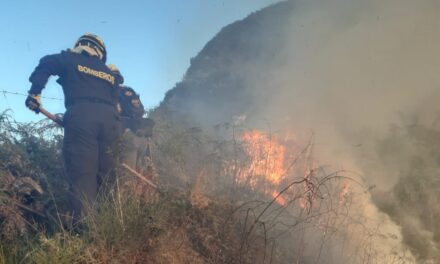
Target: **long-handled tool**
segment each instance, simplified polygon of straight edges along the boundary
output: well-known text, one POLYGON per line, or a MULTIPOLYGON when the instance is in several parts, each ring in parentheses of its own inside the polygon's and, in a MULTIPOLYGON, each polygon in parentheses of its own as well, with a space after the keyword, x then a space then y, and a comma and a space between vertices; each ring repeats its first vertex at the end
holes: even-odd
MULTIPOLYGON (((145 177, 124 163, 122 163, 121 166, 123 167, 133 174, 142 180, 155 189, 159 188, 156 185, 145 177)), ((49 112, 45 109, 41 107, 40 106, 39 111, 48 118, 50 119, 60 126, 63 127, 63 122, 60 118, 53 114, 49 112)))
POLYGON ((137 177, 152 187, 157 190, 158 187, 152 182, 132 168, 126 164, 124 163, 123 163, 120 165, 130 172, 135 176, 137 177))
POLYGON ((63 127, 63 121, 57 116, 49 112, 45 109, 41 107, 40 106, 39 111, 48 118, 50 119, 60 126, 63 127))

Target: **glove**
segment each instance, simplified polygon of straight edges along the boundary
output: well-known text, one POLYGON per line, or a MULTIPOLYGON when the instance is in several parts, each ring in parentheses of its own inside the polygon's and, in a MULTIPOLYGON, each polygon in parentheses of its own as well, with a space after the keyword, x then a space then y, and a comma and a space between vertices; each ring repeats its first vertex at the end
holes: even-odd
POLYGON ((40 112, 41 102, 41 95, 39 94, 29 94, 25 102, 25 105, 31 110, 38 114, 40 112))

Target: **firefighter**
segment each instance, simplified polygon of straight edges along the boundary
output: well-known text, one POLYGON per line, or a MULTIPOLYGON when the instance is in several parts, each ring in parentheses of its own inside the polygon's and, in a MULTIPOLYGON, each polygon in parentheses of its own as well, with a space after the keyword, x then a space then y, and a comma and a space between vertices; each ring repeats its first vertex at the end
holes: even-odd
POLYGON ((103 41, 96 35, 88 33, 80 37, 74 45, 73 49, 69 49, 56 54, 43 57, 28 80, 32 83, 25 105, 37 114, 41 106, 40 95, 50 76, 55 75, 59 77, 57 81, 63 88, 66 110, 63 121, 64 129, 63 154, 66 174, 70 185, 70 198, 72 206, 72 217, 75 222, 79 221, 83 216, 87 215, 87 208, 96 201, 100 187, 104 186, 109 180, 115 167, 114 147, 121 133, 121 124, 116 106, 118 101, 120 78, 113 73, 106 65, 107 52, 103 41))
POLYGON ((115 65, 109 63, 108 67, 119 80, 118 111, 123 119, 123 127, 127 128, 135 132, 138 125, 133 121, 141 119, 145 113, 144 106, 140 100, 140 96, 130 87, 123 85, 124 79, 119 70, 115 65))
POLYGON ((125 127, 136 133, 139 129, 140 121, 145 113, 144 108, 139 96, 131 87, 125 86, 121 86, 119 97, 120 110, 120 114, 123 119, 124 128, 125 127))
POLYGON ((124 161, 141 172, 143 168, 148 167, 147 163, 151 163, 150 142, 151 136, 152 138, 154 122, 151 118, 143 118, 145 112, 144 107, 137 93, 131 87, 125 86, 121 86, 119 97, 120 113, 122 122, 122 126, 124 130, 124 138, 125 140, 132 143, 124 146, 129 148, 125 150, 124 161), (145 161, 146 157, 149 161, 145 161))
POLYGON ((139 95, 133 88, 123 85, 124 79, 115 65, 110 64, 108 66, 116 76, 120 77, 120 87, 118 107, 122 122, 122 126, 124 131, 123 135, 124 143, 124 150, 123 161, 131 167, 142 172, 151 165, 150 139, 152 136, 152 130, 155 122, 149 118, 143 118, 145 111, 139 95))

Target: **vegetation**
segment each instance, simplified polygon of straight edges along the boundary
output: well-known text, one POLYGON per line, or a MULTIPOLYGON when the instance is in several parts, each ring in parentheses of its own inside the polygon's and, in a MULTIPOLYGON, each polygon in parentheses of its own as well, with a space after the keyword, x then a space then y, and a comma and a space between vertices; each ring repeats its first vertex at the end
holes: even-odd
POLYGON ((362 190, 362 186, 348 190, 348 183, 358 184, 343 171, 327 173, 325 168, 311 168, 306 175, 299 173, 310 158, 312 141, 290 159, 279 183, 270 182, 250 167, 255 165, 239 135, 244 129, 227 125, 221 126, 235 135, 228 140, 209 135, 197 128, 184 128, 158 120, 153 148, 153 156, 158 178, 152 177, 159 185, 158 189, 151 188, 126 171, 120 170, 117 185, 96 204, 81 229, 71 228, 63 218, 63 212, 68 206, 66 199, 67 185, 64 179, 60 150, 62 135, 58 129, 44 122, 27 124, 15 123, 6 111, 0 118, 0 169, 1 177, 0 224, 0 263, 291 263, 295 261, 303 263, 382 263, 404 263, 405 257, 396 253, 384 255, 372 245, 387 235, 369 227, 369 220, 355 209, 359 204, 358 194, 353 190, 362 190), (351 235, 357 232, 364 234, 356 238, 351 235))

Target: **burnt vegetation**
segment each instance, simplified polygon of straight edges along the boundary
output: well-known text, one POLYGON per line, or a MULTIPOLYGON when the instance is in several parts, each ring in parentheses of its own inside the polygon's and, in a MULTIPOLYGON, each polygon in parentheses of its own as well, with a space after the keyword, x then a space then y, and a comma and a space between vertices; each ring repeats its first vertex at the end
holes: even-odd
MULTIPOLYGON (((259 153, 256 157, 247 151, 249 143, 238 136, 248 129, 237 127, 223 127, 236 135, 227 140, 215 139, 197 128, 186 129, 159 121, 153 146, 154 159, 157 169, 159 189, 155 190, 147 186, 140 191, 135 192, 123 181, 134 178, 121 170, 118 185, 100 200, 93 214, 88 217, 84 229, 79 231, 70 229, 62 219, 62 210, 69 205, 64 198, 67 191, 67 185, 63 176, 60 146, 61 135, 58 128, 50 126, 45 122, 25 124, 17 123, 6 112, 1 115, 1 201, 0 205, 1 233, 0 263, 228 263, 290 263, 295 260, 304 263, 377 263, 384 257, 392 263, 403 263, 404 256, 392 255, 382 256, 370 246, 378 238, 388 235, 366 227, 367 220, 354 210, 363 189, 346 171, 328 172, 325 167, 310 167, 305 174, 300 172, 310 164, 312 140, 293 156, 285 160, 287 164, 278 183, 271 182, 255 168, 255 160, 262 156, 270 163, 273 153, 259 153), (360 239, 352 239, 347 233, 352 228, 364 233, 360 239), (348 183, 359 187, 347 189, 348 183)), ((258 145, 273 141, 265 140, 251 143, 258 145)))

